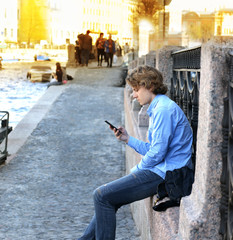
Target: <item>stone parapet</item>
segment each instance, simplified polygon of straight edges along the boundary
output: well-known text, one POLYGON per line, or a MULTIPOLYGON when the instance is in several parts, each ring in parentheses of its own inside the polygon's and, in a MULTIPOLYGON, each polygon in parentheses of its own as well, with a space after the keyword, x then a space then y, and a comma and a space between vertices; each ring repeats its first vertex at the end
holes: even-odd
POLYGON ((68 63, 67 61, 66 67, 76 67, 75 54, 75 46, 73 44, 69 44, 67 48, 68 54, 68 63))
POLYGON ((145 64, 149 66, 156 67, 156 52, 154 51, 152 51, 148 53, 145 57, 145 64))
POLYGON ((147 113, 147 110, 149 105, 146 105, 142 106, 138 114, 138 127, 148 127, 149 125, 149 117, 147 113))
POLYGON ((136 67, 141 65, 145 65, 145 56, 141 56, 143 57, 139 57, 137 60, 137 66, 136 67))

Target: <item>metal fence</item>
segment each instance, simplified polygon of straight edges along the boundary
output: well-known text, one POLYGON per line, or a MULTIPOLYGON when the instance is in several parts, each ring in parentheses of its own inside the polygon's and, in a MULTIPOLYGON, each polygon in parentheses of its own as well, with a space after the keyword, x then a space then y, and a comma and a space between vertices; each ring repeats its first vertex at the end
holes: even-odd
POLYGON ((228 89, 228 96, 224 100, 224 115, 222 123, 223 144, 222 147, 222 160, 223 162, 221 180, 221 189, 222 197, 220 207, 221 221, 220 230, 220 234, 222 234, 224 240, 233 239, 233 50, 229 53, 230 55, 230 77, 228 89))
POLYGON ((173 76, 171 80, 171 88, 170 93, 171 97, 182 109, 186 115, 189 121, 193 131, 193 149, 192 160, 195 167, 196 149, 196 143, 198 120, 199 93, 200 85, 200 73, 201 51, 201 47, 194 48, 185 50, 177 51, 172 54, 173 60, 173 76))

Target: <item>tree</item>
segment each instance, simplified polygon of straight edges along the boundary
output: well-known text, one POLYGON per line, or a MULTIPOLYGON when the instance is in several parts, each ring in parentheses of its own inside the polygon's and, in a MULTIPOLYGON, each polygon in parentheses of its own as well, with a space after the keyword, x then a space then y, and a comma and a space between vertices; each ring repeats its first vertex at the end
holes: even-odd
POLYGON ((133 10, 133 16, 137 23, 141 20, 144 19, 145 19, 152 23, 155 23, 156 19, 156 13, 164 9, 163 1, 159 0, 137 0, 136 3, 135 7, 133 10))

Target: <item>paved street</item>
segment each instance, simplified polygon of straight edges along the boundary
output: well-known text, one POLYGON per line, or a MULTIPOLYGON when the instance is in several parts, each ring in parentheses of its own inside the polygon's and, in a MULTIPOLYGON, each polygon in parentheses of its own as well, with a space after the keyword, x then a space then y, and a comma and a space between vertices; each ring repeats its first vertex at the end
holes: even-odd
MULTIPOLYGON (((1 211, 0 224, 0 240, 75 240, 80 236, 91 219, 94 211, 93 207, 92 192, 98 186, 124 175, 125 168, 124 163, 124 144, 117 140, 104 121, 108 120, 117 126, 124 124, 123 87, 119 87, 119 71, 118 67, 108 68, 97 68, 95 62, 88 68, 67 69, 68 74, 73 75, 74 80, 65 85, 64 89, 55 101, 51 103, 51 107, 38 124, 24 144, 10 162, 0 168, 0 207, 1 211)), ((136 240, 140 239, 131 215, 129 206, 124 206, 117 213, 117 240, 136 240)), ((54 86, 53 88, 59 88, 62 86, 54 86)), ((24 130, 22 127, 22 136, 24 130)))

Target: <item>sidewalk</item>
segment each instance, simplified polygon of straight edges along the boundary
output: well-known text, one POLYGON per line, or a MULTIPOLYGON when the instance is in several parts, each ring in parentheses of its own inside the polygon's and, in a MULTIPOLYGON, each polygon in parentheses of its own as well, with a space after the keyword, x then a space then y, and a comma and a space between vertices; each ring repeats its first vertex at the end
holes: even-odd
MULTIPOLYGON (((5 164, 0 169, 0 207, 1 211, 0 224, 0 239, 9 240, 32 240, 36 239, 45 240, 75 240, 80 236, 91 219, 94 211, 93 207, 92 192, 98 186, 124 175, 124 145, 116 139, 104 121, 108 120, 117 125, 124 125, 123 88, 115 86, 119 76, 119 71, 117 67, 109 68, 97 68, 93 62, 88 68, 67 69, 67 73, 73 76, 74 80, 65 85, 50 87, 45 94, 13 131, 9 136, 8 151, 11 155, 5 164)), ((136 240, 140 239, 131 215, 129 206, 124 206, 117 213, 117 240, 136 240)))

